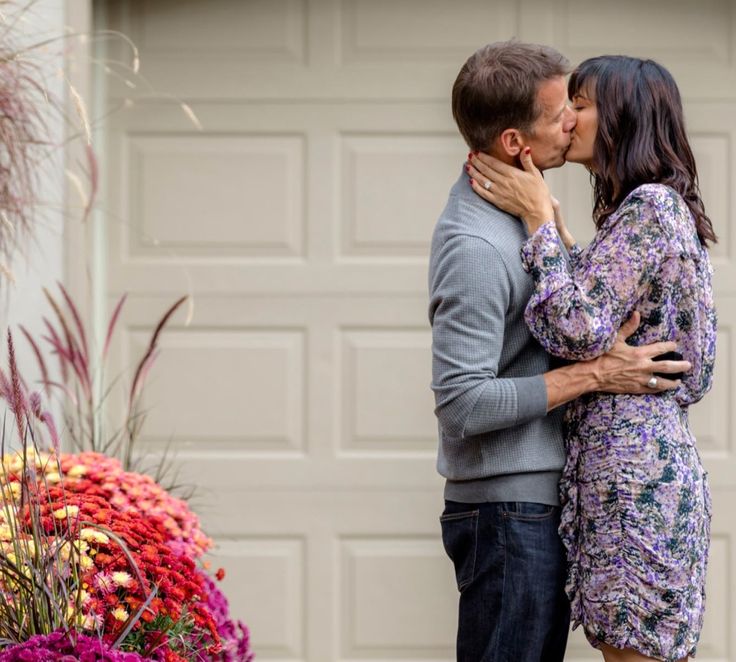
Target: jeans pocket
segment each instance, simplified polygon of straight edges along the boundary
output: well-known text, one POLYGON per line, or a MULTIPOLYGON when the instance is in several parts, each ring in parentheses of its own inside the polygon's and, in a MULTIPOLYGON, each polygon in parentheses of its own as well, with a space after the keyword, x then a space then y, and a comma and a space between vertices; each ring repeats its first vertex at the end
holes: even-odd
POLYGON ((559 508, 549 505, 533 503, 518 503, 515 510, 505 510, 502 515, 505 518, 513 520, 530 522, 547 520, 553 517, 559 508))
POLYGON ((443 514, 440 518, 443 545, 454 566, 458 590, 461 591, 474 580, 477 550, 479 510, 443 514))

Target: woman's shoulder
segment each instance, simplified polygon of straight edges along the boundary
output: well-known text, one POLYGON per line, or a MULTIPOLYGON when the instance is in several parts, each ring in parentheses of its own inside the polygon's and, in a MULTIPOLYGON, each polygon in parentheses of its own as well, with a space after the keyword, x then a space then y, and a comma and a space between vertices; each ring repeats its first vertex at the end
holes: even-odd
POLYGON ((632 190, 622 203, 617 211, 619 217, 631 214, 636 218, 637 224, 651 227, 663 235, 674 250, 679 254, 696 256, 699 252, 699 245, 694 221, 689 207, 681 194, 669 186, 658 183, 646 183, 632 190))
POLYGON ((687 208, 684 198, 679 193, 669 186, 659 183, 647 183, 639 186, 632 190, 626 197, 620 206, 619 211, 635 206, 645 206, 656 212, 669 213, 687 208))

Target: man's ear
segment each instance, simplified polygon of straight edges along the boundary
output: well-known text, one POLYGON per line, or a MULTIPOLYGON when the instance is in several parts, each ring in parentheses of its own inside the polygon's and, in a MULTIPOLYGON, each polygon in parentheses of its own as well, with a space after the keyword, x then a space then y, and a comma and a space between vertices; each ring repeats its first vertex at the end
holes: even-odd
POLYGON ((514 158, 519 156, 525 145, 522 135, 518 129, 505 129, 499 137, 500 146, 503 152, 514 158))

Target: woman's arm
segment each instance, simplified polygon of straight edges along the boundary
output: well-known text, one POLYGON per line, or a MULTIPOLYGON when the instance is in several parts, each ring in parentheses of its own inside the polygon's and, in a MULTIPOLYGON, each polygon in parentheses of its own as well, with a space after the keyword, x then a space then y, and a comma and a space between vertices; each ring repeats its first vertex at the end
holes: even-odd
POLYGON ((664 186, 643 186, 633 192, 598 235, 582 257, 577 259, 570 270, 562 254, 554 225, 548 221, 522 247, 522 260, 524 267, 534 279, 535 290, 526 309, 525 318, 532 333, 550 353, 575 360, 587 360, 604 354, 613 344, 618 330, 631 313, 667 255, 673 250, 660 218, 671 194, 664 186))
POLYGON ((561 210, 560 203, 553 195, 551 198, 554 214, 555 225, 558 233, 566 248, 571 256, 573 255, 577 256, 579 250, 577 247, 577 243, 574 237, 567 228, 561 210))

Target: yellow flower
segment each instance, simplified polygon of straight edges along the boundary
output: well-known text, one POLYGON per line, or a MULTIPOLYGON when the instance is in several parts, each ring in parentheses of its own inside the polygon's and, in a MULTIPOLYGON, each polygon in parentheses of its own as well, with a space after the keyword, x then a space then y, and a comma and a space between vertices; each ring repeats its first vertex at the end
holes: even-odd
POLYGON ((46 476, 46 481, 51 484, 56 484, 60 482, 61 481, 61 477, 59 473, 55 471, 47 473, 46 476))
MULTIPOLYGON (((48 463, 50 455, 46 452, 35 453, 34 463, 37 468, 48 466, 48 463)), ((32 448, 28 451, 33 450, 32 448)))
POLYGON ((117 620, 123 622, 127 620, 129 616, 128 612, 122 607, 117 607, 112 613, 113 617, 117 620))
POLYGON ((59 547, 58 551, 60 558, 64 561, 68 561, 70 557, 72 549, 71 543, 68 541, 66 541, 59 547))
POLYGON ((80 477, 86 474, 88 470, 87 466, 80 464, 78 464, 71 467, 67 473, 68 477, 80 477))
POLYGON ((80 567, 84 570, 88 570, 94 567, 94 561, 88 556, 82 555, 79 560, 80 567))
POLYGON ((13 501, 19 497, 21 492, 21 486, 20 482, 16 481, 10 481, 12 482, 5 483, 2 487, 2 495, 5 500, 13 501))
POLYGON ((13 533, 10 527, 6 524, 2 524, 0 527, 0 541, 10 541, 14 539, 13 533))
POLYGON ((95 529, 89 528, 83 528, 80 532, 80 538, 85 541, 93 542, 103 544, 107 544, 110 540, 108 536, 104 533, 95 529))
POLYGON ((112 573, 112 578, 113 582, 119 586, 124 587, 128 586, 132 579, 131 575, 126 572, 122 571, 117 571, 112 573))
POLYGON ((86 614, 82 623, 82 628, 86 630, 94 630, 102 625, 102 619, 101 615, 86 614))
POLYGON ((71 505, 59 509, 53 512, 53 516, 57 519, 62 520, 68 517, 76 517, 79 512, 79 506, 71 505))

